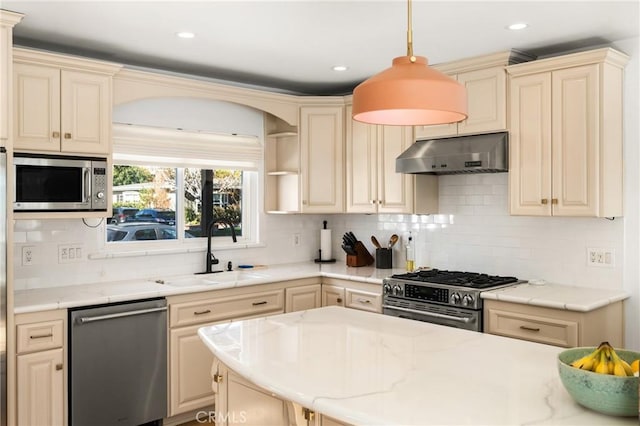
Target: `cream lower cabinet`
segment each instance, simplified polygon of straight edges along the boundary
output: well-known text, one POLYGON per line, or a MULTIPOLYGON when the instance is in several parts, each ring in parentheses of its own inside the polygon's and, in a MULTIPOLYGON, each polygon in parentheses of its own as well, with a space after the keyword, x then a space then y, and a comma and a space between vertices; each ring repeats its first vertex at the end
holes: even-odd
POLYGON ((352 213, 401 213, 410 214, 414 212, 414 176, 395 172, 395 159, 411 145, 414 141, 412 128, 407 126, 387 126, 371 125, 351 120, 351 106, 347 106, 346 113, 347 132, 346 143, 346 211, 352 213))
POLYGON ((111 154, 112 77, 120 67, 116 65, 58 55, 48 54, 21 49, 14 49, 13 81, 14 85, 14 149, 19 150, 90 154, 111 154))
POLYGON ((494 334, 563 347, 592 346, 597 346, 603 341, 607 341, 615 347, 624 347, 623 307, 622 302, 616 302, 588 312, 582 312, 548 308, 484 299, 484 321, 486 333, 494 334))
POLYGON ((609 48, 605 48, 516 65, 507 68, 510 75, 510 168, 509 176, 510 210, 511 215, 615 217, 623 214, 622 92, 623 69, 628 59, 626 55, 609 48))
POLYGON ((236 319, 270 315, 284 312, 284 289, 264 286, 260 291, 248 288, 176 296, 168 298, 169 316, 169 417, 214 405, 214 397, 209 374, 214 357, 197 335, 197 329, 203 326, 236 319))
POLYGON ((285 289, 285 312, 292 312, 316 308, 322 306, 321 295, 321 284, 312 284, 310 285, 305 285, 294 287, 289 287, 285 289))
POLYGON ((380 313, 382 312, 382 290, 381 285, 330 278, 323 278, 322 289, 322 306, 334 306, 334 305, 380 313))
POLYGON ((342 213, 344 209, 344 154, 344 131, 343 127, 344 115, 344 106, 302 106, 300 112, 300 162, 301 184, 301 213, 342 213))
POLYGON ((17 344, 16 369, 16 383, 17 425, 50 426, 65 425, 67 397, 66 390, 66 379, 67 371, 65 358, 66 348, 66 310, 16 315, 17 344))

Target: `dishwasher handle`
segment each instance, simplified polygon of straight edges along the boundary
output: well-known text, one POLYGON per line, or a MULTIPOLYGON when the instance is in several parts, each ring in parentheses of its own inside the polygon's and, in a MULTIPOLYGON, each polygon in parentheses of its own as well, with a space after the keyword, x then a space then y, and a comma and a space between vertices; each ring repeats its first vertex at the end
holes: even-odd
POLYGON ((97 321, 107 320, 111 319, 131 316, 144 314, 156 312, 166 311, 168 307, 164 307, 152 308, 132 311, 128 311, 119 313, 109 314, 91 317, 81 317, 77 319, 77 323, 81 324, 85 324, 97 321))

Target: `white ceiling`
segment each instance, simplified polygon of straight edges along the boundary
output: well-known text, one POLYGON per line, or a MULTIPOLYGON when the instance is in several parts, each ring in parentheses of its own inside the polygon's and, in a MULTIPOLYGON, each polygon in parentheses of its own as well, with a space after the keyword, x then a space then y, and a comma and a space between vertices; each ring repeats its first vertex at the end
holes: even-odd
MULTIPOLYGON (((393 57, 406 55, 407 5, 406 0, 366 1, 357 0, 223 1, 52 1, 1 0, 0 7, 26 14, 25 18, 14 30, 16 44, 84 55, 136 66, 160 69, 276 89, 280 91, 309 94, 347 94, 361 81, 390 66, 393 57), (197 33, 194 39, 187 40, 174 37, 179 30, 197 33), (347 71, 339 73, 331 69, 337 64, 349 66, 347 71)), ((414 54, 426 57, 434 64, 511 49, 516 49, 542 56, 572 50, 611 44, 617 40, 639 37, 639 0, 615 1, 437 1, 413 0, 414 54), (521 31, 510 31, 504 28, 513 22, 526 22, 530 27, 521 31)))

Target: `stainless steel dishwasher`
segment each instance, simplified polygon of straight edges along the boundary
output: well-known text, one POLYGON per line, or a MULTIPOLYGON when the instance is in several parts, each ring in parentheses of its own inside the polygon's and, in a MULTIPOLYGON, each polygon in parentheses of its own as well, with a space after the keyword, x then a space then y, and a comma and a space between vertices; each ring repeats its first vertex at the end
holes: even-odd
POLYGON ((146 424, 162 424, 161 419, 167 416, 167 315, 166 300, 162 298, 73 309, 69 311, 69 424, 73 426, 132 426, 146 424))

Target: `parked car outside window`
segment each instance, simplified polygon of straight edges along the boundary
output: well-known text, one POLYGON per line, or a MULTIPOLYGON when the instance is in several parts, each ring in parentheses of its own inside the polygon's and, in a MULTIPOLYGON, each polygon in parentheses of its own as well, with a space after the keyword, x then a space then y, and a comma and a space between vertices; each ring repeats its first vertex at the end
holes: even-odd
POLYGON ((175 225, 175 211, 168 209, 142 209, 135 214, 133 220, 137 222, 153 222, 171 225, 175 225))
MULTIPOLYGON (((119 225, 107 225, 107 242, 130 241, 159 240, 176 239, 177 237, 175 226, 155 223, 139 223, 132 222, 119 225)), ((192 238, 194 236, 185 231, 185 238, 192 238)))
POLYGON ((113 207, 113 216, 109 219, 108 223, 115 224, 127 222, 132 220, 135 215, 139 212, 139 208, 129 207, 113 207))

